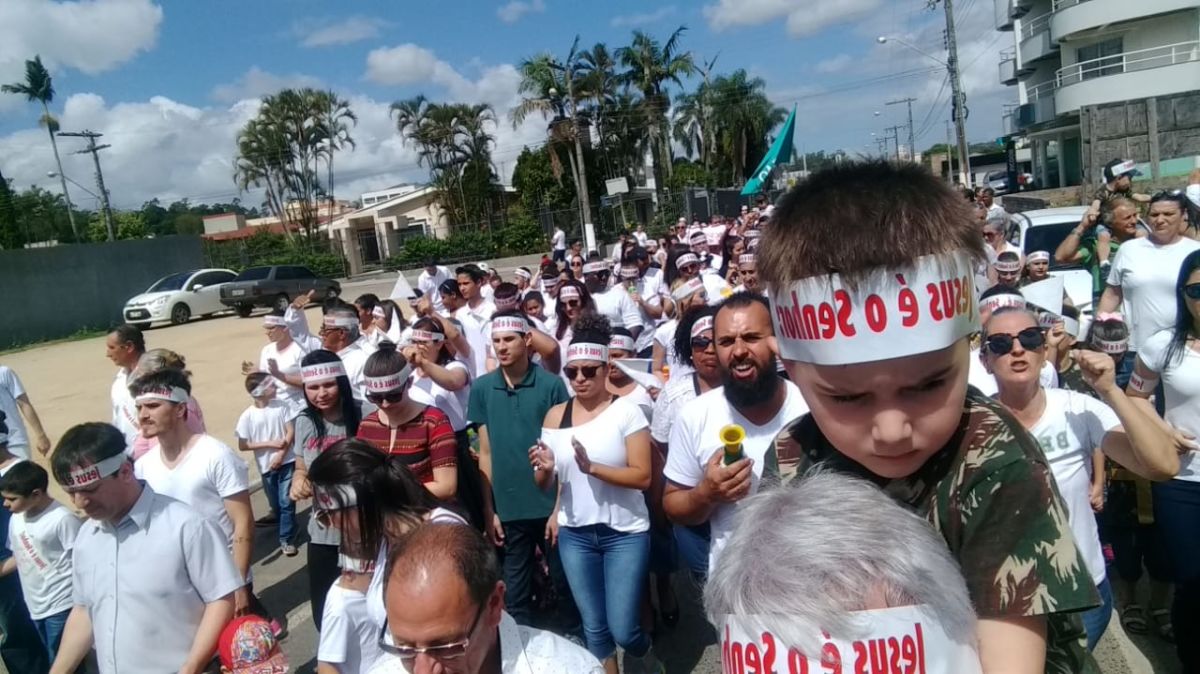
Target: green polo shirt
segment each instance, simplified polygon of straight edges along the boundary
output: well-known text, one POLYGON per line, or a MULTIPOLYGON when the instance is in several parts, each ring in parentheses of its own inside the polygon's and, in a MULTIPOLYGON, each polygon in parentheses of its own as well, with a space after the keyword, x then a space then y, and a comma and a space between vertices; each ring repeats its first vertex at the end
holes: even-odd
POLYGON ((496 511, 502 522, 530 519, 544 519, 551 513, 555 500, 554 492, 539 489, 535 482, 528 452, 540 436, 545 415, 554 405, 567 401, 569 397, 562 379, 531 363, 522 381, 510 388, 499 369, 478 378, 471 388, 467 416, 469 421, 486 427, 492 456, 492 487, 496 511))
MULTIPOLYGON (((1098 241, 1094 232, 1089 232, 1079 244, 1079 263, 1086 268, 1093 278, 1093 302, 1097 304, 1106 284, 1106 279, 1101 277, 1100 266, 1096 252, 1098 241)), ((1121 243, 1114 238, 1110 238, 1110 250, 1108 260, 1110 264, 1115 258, 1121 243)))

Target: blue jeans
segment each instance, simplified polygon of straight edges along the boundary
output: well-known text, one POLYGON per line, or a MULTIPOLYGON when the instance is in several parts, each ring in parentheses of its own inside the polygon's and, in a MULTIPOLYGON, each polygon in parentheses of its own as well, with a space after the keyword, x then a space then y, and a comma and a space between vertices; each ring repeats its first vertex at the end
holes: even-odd
POLYGON ((1176 583, 1171 615, 1176 641, 1176 651, 1185 672, 1200 672, 1200 482, 1174 479, 1152 485, 1155 522, 1164 548, 1170 579, 1176 583))
POLYGON ((54 661, 60 644, 65 625, 70 613, 70 609, 41 619, 34 619, 34 626, 47 650, 50 662, 54 661))
POLYGON ((702 585, 707 576, 711 538, 710 526, 707 522, 698 526, 673 525, 673 529, 677 553, 684 568, 688 570, 694 579, 702 585))
POLYGON ((25 603, 17 574, 0 577, 0 657, 9 673, 34 674, 43 674, 49 671, 49 664, 44 646, 29 614, 25 603))
POLYGON ((278 514, 278 526, 279 540, 281 544, 288 544, 293 541, 295 529, 295 503, 291 500, 289 495, 294 473, 294 463, 289 463, 281 466, 277 469, 263 474, 263 488, 272 512, 278 514))
POLYGON ((560 527, 557 544, 563 568, 582 619, 587 648, 596 658, 603 660, 614 655, 617 643, 633 657, 644 657, 651 646, 650 638, 641 628, 640 611, 649 563, 650 537, 648 532, 631 533, 619 532, 605 525, 591 525, 582 527, 560 527))
POLYGON ((1102 601, 1101 606, 1088 610, 1081 615, 1087 637, 1087 646, 1089 651, 1094 650, 1106 629, 1110 621, 1113 609, 1113 599, 1110 582, 1107 577, 1097 588, 1102 601))

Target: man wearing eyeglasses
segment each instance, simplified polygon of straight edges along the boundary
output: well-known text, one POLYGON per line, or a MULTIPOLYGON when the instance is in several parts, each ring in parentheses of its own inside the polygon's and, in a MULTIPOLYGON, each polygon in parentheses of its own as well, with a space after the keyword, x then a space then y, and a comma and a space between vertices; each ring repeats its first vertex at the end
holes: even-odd
POLYGON ((424 525, 407 536, 390 554, 384 587, 387 620, 377 642, 385 655, 370 672, 375 674, 400 672, 458 674, 603 674, 604 668, 584 649, 552 633, 522 625, 505 611, 505 587, 493 549, 477 532, 467 527, 433 523, 424 525))
MULTIPOLYGON (((284 317, 288 331, 305 353, 321 349, 333 352, 341 359, 350 382, 354 398, 361 403, 366 403, 363 371, 366 361, 373 349, 364 346, 367 342, 360 333, 358 311, 355 307, 334 298, 324 306, 321 327, 317 337, 311 335, 303 309, 312 301, 314 290, 300 296, 287 308, 284 317)), ((374 408, 367 403, 364 413, 372 412, 374 408)))
POLYGON ((132 464, 124 457, 125 442, 121 432, 106 423, 84 423, 66 431, 52 455, 51 465, 56 480, 70 496, 73 506, 85 512, 89 519, 82 527, 74 544, 73 604, 51 673, 73 673, 94 646, 102 674, 200 673, 212 660, 219 634, 234 612, 234 592, 245 584, 228 550, 226 537, 218 525, 182 503, 156 492, 135 478, 132 464))

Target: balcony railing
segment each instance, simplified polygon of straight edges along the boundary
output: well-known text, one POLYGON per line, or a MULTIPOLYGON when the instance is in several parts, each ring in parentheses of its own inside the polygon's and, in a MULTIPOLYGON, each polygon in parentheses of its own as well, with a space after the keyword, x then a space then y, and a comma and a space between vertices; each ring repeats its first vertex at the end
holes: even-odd
POLYGON ((1030 19, 1023 19, 1020 31, 1020 40, 1026 40, 1042 31, 1049 30, 1049 26, 1050 20, 1053 15, 1053 11, 1036 16, 1030 19))
POLYGON ((1016 63, 1015 48, 1011 48, 1005 50, 1000 53, 999 64, 999 78, 1001 83, 1007 85, 1015 83, 1018 79, 1018 73, 1016 63))
POLYGON ((1082 61, 1057 70, 1055 81, 1059 87, 1069 86, 1089 79, 1128 72, 1145 70, 1200 60, 1200 41, 1189 41, 1121 53, 1082 61))
POLYGON ((1052 98, 1058 83, 1054 80, 1047 80, 1047 81, 1028 87, 1026 91, 1027 100, 1031 103, 1048 97, 1052 98))
POLYGON ((1062 9, 1086 2, 1087 0, 1053 0, 1052 7, 1052 12, 1056 12, 1062 9))

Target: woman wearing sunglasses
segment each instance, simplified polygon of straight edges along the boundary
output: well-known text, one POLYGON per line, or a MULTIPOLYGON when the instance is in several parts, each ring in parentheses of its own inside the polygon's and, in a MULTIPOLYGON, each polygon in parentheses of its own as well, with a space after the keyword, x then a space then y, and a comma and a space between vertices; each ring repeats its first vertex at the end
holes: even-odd
POLYGON ((1046 358, 1046 339, 1035 315, 1026 309, 1011 307, 994 310, 984 327, 984 364, 998 382, 998 399, 1042 447, 1067 510, 1070 528, 1101 599, 1101 605, 1082 614, 1089 649, 1095 648, 1111 617, 1112 595, 1093 511, 1103 508, 1103 454, 1134 473, 1152 480, 1174 476, 1179 464, 1172 439, 1153 414, 1136 406, 1115 383, 1113 362, 1106 354, 1090 351, 1077 351, 1076 359, 1099 399, 1065 389, 1043 388, 1038 376, 1046 358))
POLYGON ((671 296, 675 306, 675 316, 658 327, 655 332, 651 357, 652 361, 652 371, 660 376, 666 382, 672 381, 675 377, 690 372, 690 367, 679 357, 674 348, 675 336, 679 322, 678 317, 684 315, 691 309, 707 304, 708 296, 702 280, 694 279, 688 280, 679 279, 672 286, 671 296))
MULTIPOLYGON (((435 522, 468 525, 463 517, 437 501, 417 479, 402 458, 381 453, 374 447, 358 439, 346 439, 331 447, 314 461, 308 471, 314 494, 313 519, 341 533, 342 564, 359 573, 372 575, 365 596, 365 611, 374 635, 386 635, 386 612, 382 598, 388 548, 422 522, 435 522)), ((379 646, 386 652, 388 644, 385 639, 379 646)))
POLYGON ((1164 542, 1168 568, 1176 584, 1174 601, 1171 612, 1178 654, 1185 671, 1200 671, 1200 642, 1195 638, 1200 632, 1200 535, 1200 461, 1196 439, 1200 434, 1200 251, 1185 256, 1176 283, 1176 318, 1173 326, 1150 337, 1139 352, 1135 369, 1128 386, 1129 393, 1144 410, 1154 409, 1150 399, 1157 388, 1166 424, 1171 428, 1180 454, 1180 470, 1173 480, 1153 484, 1153 507, 1160 540, 1164 542))
MULTIPOLYGON (((290 497, 296 502, 313 496, 307 468, 330 446, 357 432, 361 418, 360 404, 354 398, 343 364, 335 353, 325 350, 316 350, 304 356, 300 361, 302 382, 306 406, 294 422, 293 450, 296 458, 290 497)), ((338 532, 310 517, 308 523, 309 542, 306 549, 310 596, 314 621, 319 631, 326 597, 329 587, 338 579, 338 550, 341 540, 338 532)))
MULTIPOLYGON (((581 315, 595 313, 595 304, 589 291, 581 280, 566 280, 560 286, 555 307, 555 314, 546 322, 546 328, 558 343, 560 348, 560 353, 565 354, 570 344, 573 334, 572 327, 574 323, 581 315)), ((570 383, 563 374, 565 383, 570 383)))
POLYGON ((582 618, 587 649, 613 674, 617 673, 616 646, 646 666, 645 671, 656 672, 660 667, 651 650, 651 640, 640 624, 641 606, 649 562, 649 517, 643 492, 651 485, 650 439, 645 417, 634 405, 609 393, 606 384, 609 365, 609 329, 604 318, 589 316, 577 321, 563 372, 570 378, 575 397, 548 410, 540 439, 529 451, 535 479, 542 489, 558 488, 558 512, 547 525, 547 536, 553 542, 557 538, 561 563, 582 618))
POLYGON ((359 426, 356 436, 385 454, 396 457, 406 465, 435 498, 445 501, 453 501, 457 492, 457 444, 452 426, 445 412, 413 399, 408 393, 413 367, 407 358, 390 342, 384 342, 367 361, 364 370, 367 400, 379 408, 366 417, 359 426))
POLYGON ((582 281, 582 269, 585 261, 582 255, 574 254, 569 257, 568 267, 565 270, 566 280, 573 280, 582 281))

